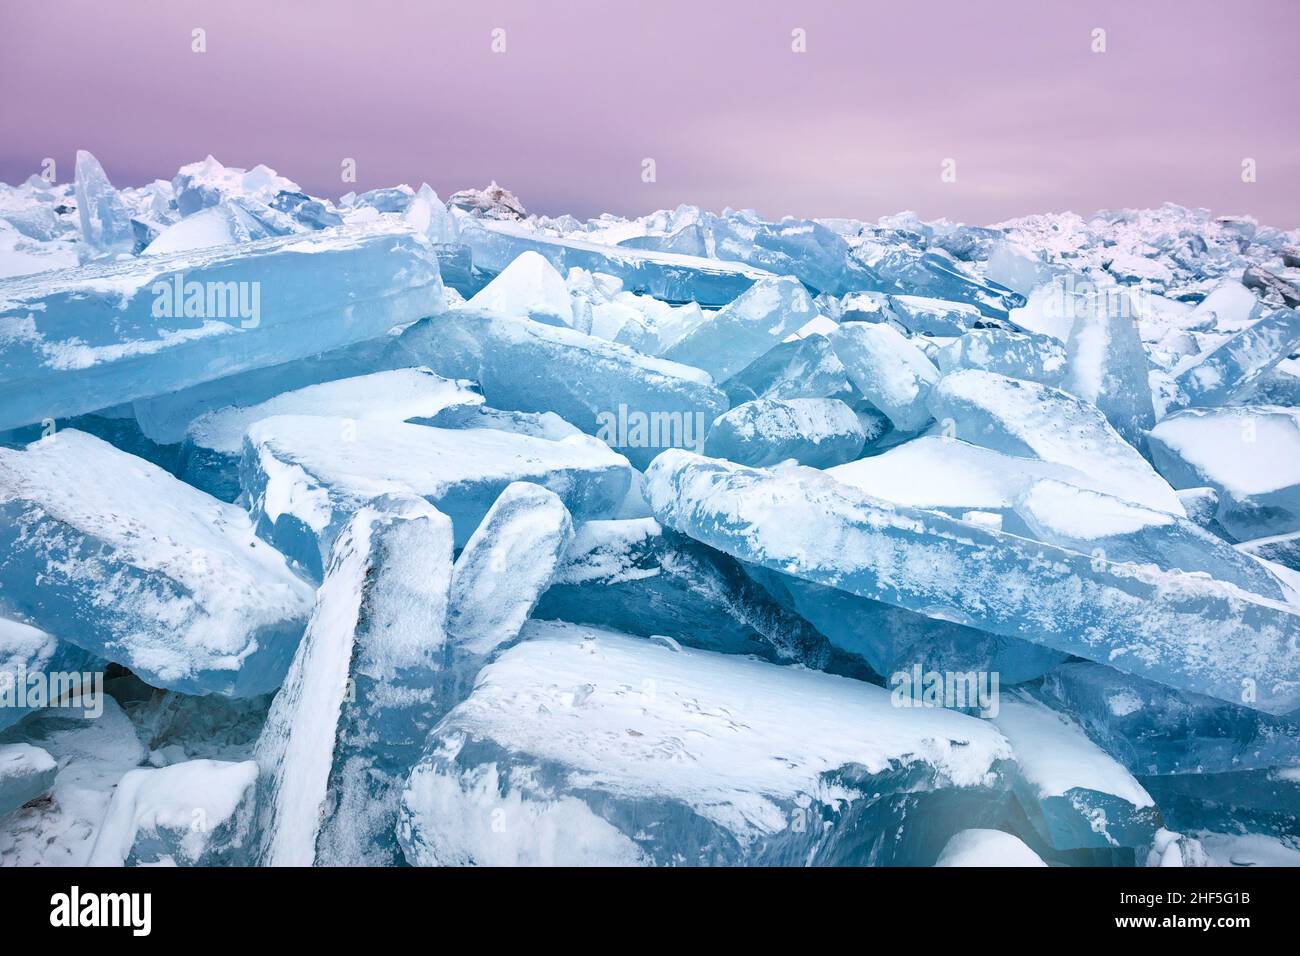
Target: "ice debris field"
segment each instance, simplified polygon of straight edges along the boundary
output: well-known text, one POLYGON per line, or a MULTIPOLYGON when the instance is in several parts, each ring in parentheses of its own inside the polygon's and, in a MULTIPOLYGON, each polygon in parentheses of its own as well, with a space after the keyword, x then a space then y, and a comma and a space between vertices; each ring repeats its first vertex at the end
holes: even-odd
POLYGON ((497 184, 440 198, 425 184, 317 199, 269 168, 228 169, 211 157, 142 188, 117 189, 91 153, 78 153, 74 182, 0 185, 0 862, 5 864, 186 865, 1256 865, 1300 862, 1300 232, 1179 207, 1033 216, 983 228, 900 215, 875 221, 781 219, 683 206, 637 219, 538 217, 497 184))

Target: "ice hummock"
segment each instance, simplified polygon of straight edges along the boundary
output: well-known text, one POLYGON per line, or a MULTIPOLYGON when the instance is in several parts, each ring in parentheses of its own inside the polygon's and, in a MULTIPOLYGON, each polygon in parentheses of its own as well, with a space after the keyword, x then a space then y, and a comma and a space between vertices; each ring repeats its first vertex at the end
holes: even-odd
POLYGON ((301 635, 311 601, 311 587, 288 568, 283 556, 257 538, 246 512, 207 495, 150 464, 86 433, 68 430, 30 444, 24 451, 0 450, 0 607, 101 657, 124 664, 155 685, 197 694, 254 695, 278 688, 301 635))
POLYGON ((393 835, 398 795, 432 725, 448 706, 446 670, 448 596, 452 570, 452 532, 450 520, 419 498, 389 497, 360 508, 338 535, 312 617, 281 692, 275 698, 258 744, 260 833, 259 861, 268 865, 393 865, 402 859, 393 835))
POLYGON ((793 466, 767 472, 669 449, 646 472, 647 499, 660 522, 742 560, 854 594, 1091 659, 1173 686, 1282 714, 1300 705, 1300 666, 1289 649, 1300 634, 1300 614, 1292 607, 1199 574, 1111 562, 926 511, 877 500, 816 470, 793 466))
POLYGON ((948 711, 895 709, 888 691, 859 681, 727 655, 670 646, 588 627, 535 621, 525 627, 526 639, 485 667, 471 696, 439 724, 403 795, 398 833, 408 861, 420 865, 617 865, 932 863, 958 824, 997 817, 1010 749, 991 724, 948 711))
POLYGON ((956 833, 945 846, 934 866, 941 867, 1046 867, 1046 863, 1020 839, 1012 834, 1000 830, 984 829, 968 829, 956 833))

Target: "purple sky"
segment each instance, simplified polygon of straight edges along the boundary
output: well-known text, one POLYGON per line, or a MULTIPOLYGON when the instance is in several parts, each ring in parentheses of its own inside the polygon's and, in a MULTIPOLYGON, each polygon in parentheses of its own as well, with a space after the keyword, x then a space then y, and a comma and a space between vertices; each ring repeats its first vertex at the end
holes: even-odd
POLYGON ((266 163, 318 195, 426 180, 441 194, 494 179, 514 190, 532 212, 638 214, 680 203, 756 208, 765 215, 873 217, 905 209, 972 222, 990 222, 1030 212, 1183 203, 1290 228, 1300 224, 1300 91, 1295 63, 1300 14, 1298 0, 1102 0, 927 0, 911 3, 742 0, 568 1, 298 0, 5 0, 0 17, 0 180, 18 183, 52 156, 65 180, 77 146, 93 150, 117 185, 141 184, 211 153, 227 165, 266 163), (339 181, 344 156, 358 160, 357 186, 339 181), (207 30, 207 53, 190 52, 192 28, 207 30), (1090 52, 1092 28, 1107 30, 1107 53, 1090 52), (507 53, 490 52, 492 28, 506 29, 507 53), (791 29, 807 30, 807 53, 791 52, 791 29), (1244 157, 1256 159, 1258 182, 1240 181, 1244 157), (640 181, 644 157, 657 161, 657 183, 640 181), (940 163, 956 159, 957 182, 940 182, 940 163))

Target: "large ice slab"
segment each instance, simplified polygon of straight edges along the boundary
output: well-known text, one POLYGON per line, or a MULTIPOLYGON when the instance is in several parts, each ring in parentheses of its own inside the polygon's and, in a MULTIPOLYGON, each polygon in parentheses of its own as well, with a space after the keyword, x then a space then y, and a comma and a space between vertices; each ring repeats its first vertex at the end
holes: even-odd
POLYGON ((775 464, 790 458, 810 467, 830 467, 850 461, 860 453, 866 440, 866 433, 852 409, 841 400, 826 398, 797 398, 788 400, 760 399, 739 405, 717 418, 709 431, 705 447, 706 454, 757 467, 775 464))
POLYGON ((718 382, 726 381, 802 327, 816 315, 811 298, 799 280, 787 276, 761 279, 733 301, 712 315, 664 351, 664 358, 705 370, 718 382))
POLYGON ((1165 418, 1150 433, 1150 449, 1157 467, 1175 488, 1214 487, 1219 493, 1217 519, 1238 540, 1277 535, 1300 530, 1300 410, 1276 406, 1234 406, 1214 409, 1187 409, 1165 418))
POLYGON ((1148 375, 1149 365, 1129 298, 1124 295, 1102 295, 1077 308, 1067 344, 1068 370, 1062 388, 1097 406, 1124 439, 1138 449, 1144 448, 1144 433, 1156 422, 1148 375))
POLYGON ((830 336, 833 349, 843 364, 849 377, 865 398, 888 417, 898 430, 917 431, 932 419, 926 403, 929 392, 940 377, 938 370, 919 348, 890 325, 882 323, 850 322, 839 326, 830 336))
POLYGON ((1179 400, 1190 406, 1212 406, 1225 404, 1233 398, 1247 394, 1265 375, 1300 347, 1300 314, 1291 309, 1281 309, 1262 318, 1208 353, 1197 357, 1189 366, 1182 369, 1174 382, 1179 388, 1179 400))
POLYGON ((269 865, 391 865, 402 862, 393 833, 398 795, 431 727, 449 705, 444 688, 448 595, 452 565, 452 529, 448 519, 420 499, 392 498, 359 509, 339 535, 310 623, 282 689, 275 698, 257 746, 261 832, 260 861, 269 865))
POLYGON ((61 638, 130 668, 151 684, 197 694, 255 695, 278 687, 301 634, 311 602, 311 587, 289 570, 282 555, 258 539, 245 512, 196 490, 154 466, 85 433, 68 429, 19 451, 0 449, 0 605, 61 638))
POLYGON ((982 370, 967 369, 945 375, 929 393, 928 409, 936 420, 945 424, 946 433, 965 441, 1009 454, 1067 466, 1092 476, 1104 491, 1116 497, 1181 516, 1186 514, 1173 488, 1115 430, 1096 407, 1060 390, 982 370))
POLYGON ((1144 848, 1150 845, 1161 820, 1153 799, 1128 770, 1089 740, 1082 730, 1068 718, 1036 702, 1021 699, 1004 701, 993 722, 1011 743, 1020 772, 1013 784, 1017 798, 1036 831, 1057 850, 1103 849, 1117 847, 1144 848))
POLYGON ((766 472, 669 449, 646 472, 647 498, 659 522, 748 562, 915 611, 1095 659, 1166 684, 1281 714, 1300 705, 1300 664, 1291 648, 1300 635, 1300 616, 1293 608, 1200 575, 1115 563, 961 522, 936 512, 888 505, 813 469, 791 467, 766 472))
POLYGON ((113 255, 131 253, 135 245, 134 231, 125 205, 97 159, 88 151, 78 150, 76 154, 75 173, 75 193, 84 244, 96 255, 113 255))
POLYGON ((464 223, 459 239, 471 249, 475 267, 489 273, 500 273, 523 252, 534 251, 543 256, 563 275, 575 267, 619 277, 628 291, 648 295, 674 303, 696 302, 703 307, 720 307, 734 299, 760 278, 771 276, 768 272, 741 263, 672 253, 614 247, 572 239, 562 239, 538 233, 520 224, 479 219, 464 223))
POLYGON ((973 305, 914 295, 891 295, 888 303, 899 320, 910 332, 931 336, 959 336, 976 326, 983 318, 982 313, 973 305))
POLYGON ((247 862, 249 858, 254 789, 258 768, 253 761, 231 762, 204 759, 187 761, 160 768, 130 770, 117 784, 86 864, 90 866, 187 865, 207 866, 247 862))
POLYGON ((532 481, 556 492, 577 519, 611 516, 625 497, 634 476, 625 458, 590 436, 576 436, 557 442, 491 429, 446 429, 406 423, 373 421, 360 422, 316 416, 280 416, 260 421, 247 430, 240 478, 258 531, 317 578, 322 573, 335 537, 354 512, 371 498, 386 494, 411 494, 427 500, 453 519, 458 547, 464 545, 505 486, 515 481, 532 481))
POLYGON ((782 399, 803 398, 820 398, 848 392, 849 386, 844 367, 834 352, 827 336, 815 333, 779 344, 720 385, 734 406, 758 398, 782 399))
POLYGON ((0 429, 74 415, 181 388, 240 371, 293 360, 374 336, 442 308, 442 291, 437 264, 426 242, 409 233, 384 232, 382 226, 339 228, 251 243, 112 262, 0 281, 0 429))
POLYGON ((596 435, 625 455, 637 468, 643 468, 663 447, 702 447, 708 425, 729 406, 704 371, 662 359, 644 356, 628 348, 569 329, 550 326, 524 319, 507 319, 484 313, 458 310, 420 322, 404 332, 394 345, 391 360, 394 364, 427 366, 445 376, 478 381, 488 404, 496 408, 528 412, 553 412, 587 433, 596 435))
POLYGON ((1011 751, 990 724, 945 710, 897 710, 886 690, 863 682, 726 655, 672 647, 593 628, 533 622, 525 627, 525 639, 483 670, 473 694, 438 726, 403 795, 399 834, 408 861, 422 865, 507 864, 823 864, 933 862, 955 827, 987 818, 1000 802, 1002 768, 1011 751))
POLYGON ((446 379, 425 368, 407 368, 342 379, 287 391, 263 402, 246 406, 229 406, 202 414, 189 425, 181 451, 180 474, 185 480, 223 500, 233 501, 239 492, 237 469, 245 432, 250 425, 267 417, 294 414, 337 417, 352 421, 402 421, 431 418, 452 405, 482 405, 483 398, 469 381, 446 379))
POLYGON ((1066 370, 1066 352, 1059 342, 1050 336, 993 329, 976 329, 965 333, 938 351, 935 362, 944 375, 963 368, 979 369, 1054 386, 1060 386, 1066 370))

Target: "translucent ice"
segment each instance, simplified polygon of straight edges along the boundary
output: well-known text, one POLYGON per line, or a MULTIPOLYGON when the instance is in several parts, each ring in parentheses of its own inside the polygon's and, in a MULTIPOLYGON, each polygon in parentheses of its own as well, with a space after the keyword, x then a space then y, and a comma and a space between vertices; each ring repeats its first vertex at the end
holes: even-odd
MULTIPOLYGON (((455 219, 433 190, 427 183, 422 185, 413 198, 402 212, 403 221, 412 226, 418 234, 422 235, 435 245, 444 245, 458 242, 458 230, 455 219)), ((390 199, 386 204, 392 204, 390 199)))
POLYGON ((1290 309, 1281 309, 1263 317, 1207 354, 1196 357, 1192 364, 1181 371, 1176 380, 1183 401, 1190 406, 1211 406, 1224 404, 1234 397, 1246 394, 1266 374, 1300 346, 1300 313, 1290 309))
MULTIPOLYGON (((51 702, 46 694, 38 697, 30 692, 33 675, 77 675, 82 684, 104 668, 103 661, 76 645, 62 641, 43 631, 24 623, 0 617, 0 731, 17 722, 29 713, 51 702)), ((59 688, 51 681, 49 686, 55 690, 59 688)))
POLYGON ((832 346, 854 384, 872 404, 890 418, 895 427, 902 431, 916 431, 925 426, 932 417, 925 404, 930 390, 940 377, 938 370, 919 348, 891 326, 881 323, 852 322, 841 325, 831 336, 832 346))
POLYGON ((438 310, 443 298, 437 265, 426 244, 410 235, 342 229, 219 248, 90 265, 53 274, 21 277, 0 282, 0 429, 91 411, 170 391, 245 370, 280 363, 383 334, 391 327, 438 310))
POLYGON ((398 833, 408 861, 422 865, 507 864, 768 864, 932 863, 956 827, 991 817, 1010 750, 990 724, 949 711, 894 709, 888 691, 865 683, 740 657, 672 647, 593 628, 533 622, 525 627, 526 639, 484 669, 471 697, 439 724, 403 795, 398 833))
POLYGON ((307 630, 284 685, 274 701, 257 746, 262 863, 270 865, 391 865, 402 862, 393 834, 398 794, 431 728, 448 704, 444 691, 447 606, 452 564, 452 529, 448 519, 421 500, 398 497, 360 508, 340 533, 307 630))
POLYGON ((1066 372, 1066 354, 1059 342, 1049 336, 992 329, 978 329, 967 332, 937 351, 937 366, 945 374, 965 368, 979 369, 1059 387, 1066 372))
POLYGON ((773 471, 756 470, 671 449, 661 454, 646 472, 647 499, 660 522, 748 562, 852 593, 1003 635, 1017 637, 1083 657, 1104 659, 1115 667, 1181 688, 1237 702, 1248 676, 1258 691, 1250 706, 1277 714, 1300 705, 1300 665, 1289 649, 1300 633, 1300 617, 1289 607, 1200 575, 1113 563, 914 508, 888 505, 811 468, 788 467, 773 471))
POLYGON ((979 309, 969 304, 911 295, 891 295, 888 302, 901 323, 913 333, 935 336, 958 336, 973 328, 983 317, 979 309))
POLYGON ((1300 531, 1300 410, 1276 406, 1234 406, 1214 409, 1189 409, 1173 414, 1158 424, 1149 435, 1152 456, 1161 473, 1177 488, 1212 487, 1219 493, 1217 519, 1238 541, 1300 531))
POLYGON ((573 308, 565 280, 546 259, 537 252, 524 251, 465 304, 469 307, 511 318, 528 318, 551 325, 575 326, 573 308))
POLYGON ((133 252, 135 244, 134 232, 127 209, 96 158, 89 151, 77 150, 75 176, 77 205, 81 226, 83 243, 95 253, 113 255, 133 252))
POLYGON ((302 632, 311 599, 311 588, 288 569, 283 556, 256 538, 246 514, 197 490, 148 463, 84 433, 69 429, 20 451, 0 450, 0 604, 70 643, 127 666, 154 685, 198 694, 255 695, 278 687, 302 632))
POLYGON ((1095 405, 1126 441, 1140 449, 1145 447, 1144 432, 1156 423, 1148 375, 1149 365, 1128 297, 1122 296, 1099 296, 1077 310, 1067 343, 1068 369, 1063 386, 1066 390, 1095 405))
POLYGON ((27 743, 0 744, 0 817, 47 792, 54 781, 57 770, 57 764, 47 751, 27 743))
POLYGON ((626 459, 588 435, 555 442, 492 429, 444 429, 413 424, 303 416, 279 416, 256 423, 248 431, 239 474, 258 533, 281 548, 316 578, 322 573, 335 537, 357 508, 382 494, 409 494, 424 498, 453 519, 458 547, 465 543, 503 489, 513 481, 531 481, 556 491, 577 519, 609 516, 624 499, 633 477, 626 459))
POLYGON ((866 435, 861 424, 851 408, 842 401, 826 398, 797 398, 788 400, 760 399, 741 404, 716 419, 709 431, 705 447, 706 454, 757 467, 772 465, 790 458, 810 467, 823 468, 841 464, 858 456, 866 440, 866 435))
POLYGON ((825 335, 811 334, 776 346, 724 382, 721 386, 734 406, 756 398, 776 399, 819 398, 848 392, 849 386, 845 369, 831 347, 830 341, 825 335))
POLYGON ((719 383, 740 371, 808 322, 816 314, 810 297, 802 285, 792 277, 763 279, 663 352, 665 358, 705 370, 719 383))

